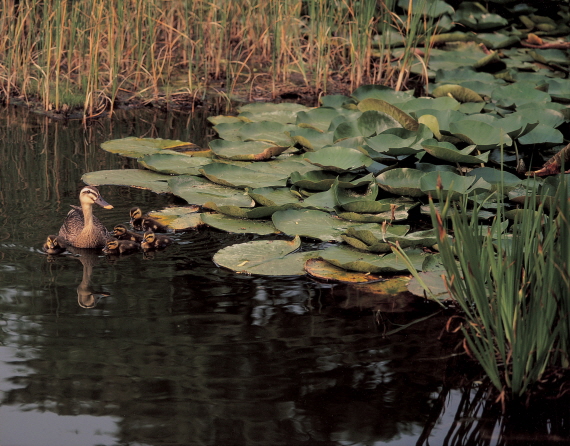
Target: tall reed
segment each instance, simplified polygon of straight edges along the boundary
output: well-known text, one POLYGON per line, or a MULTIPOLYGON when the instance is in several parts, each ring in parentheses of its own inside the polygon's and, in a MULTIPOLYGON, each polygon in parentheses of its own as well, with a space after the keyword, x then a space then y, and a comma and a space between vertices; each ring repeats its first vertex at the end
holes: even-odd
MULTIPOLYGON (((343 82, 347 91, 363 83, 392 83, 400 68, 385 70, 392 59, 390 42, 383 41, 382 54, 378 56, 378 37, 400 20, 394 0, 379 1, 333 0, 193 0, 54 0, 50 2, 38 0, 0 0, 0 94, 8 102, 12 96, 39 97, 46 109, 59 109, 83 104, 86 115, 94 115, 113 106, 119 97, 126 100, 137 96, 143 100, 152 100, 183 92, 194 94, 223 79, 227 94, 240 83, 255 83, 264 75, 270 75, 275 93, 281 83, 290 81, 294 73, 300 74, 303 85, 326 91, 332 79, 343 82)), ((406 51, 413 53, 421 27, 418 20, 400 31, 411 36, 406 51)), ((404 89, 407 73, 397 85, 404 89)), ((421 11, 412 17, 424 17, 421 11)))
POLYGON ((447 274, 446 283, 464 316, 465 348, 481 365, 503 400, 509 396, 522 397, 551 369, 570 366, 569 348, 570 344, 570 266, 569 181, 566 175, 561 175, 556 180, 552 179, 543 186, 540 203, 536 194, 529 191, 524 208, 508 214, 514 219, 510 234, 504 231, 508 223, 501 194, 498 199, 497 214, 490 228, 482 228, 478 223, 477 214, 485 203, 479 203, 469 218, 465 201, 450 217, 453 233, 453 241, 448 236, 447 212, 453 207, 448 200, 440 212, 430 199, 432 221, 438 232, 438 244, 447 274))

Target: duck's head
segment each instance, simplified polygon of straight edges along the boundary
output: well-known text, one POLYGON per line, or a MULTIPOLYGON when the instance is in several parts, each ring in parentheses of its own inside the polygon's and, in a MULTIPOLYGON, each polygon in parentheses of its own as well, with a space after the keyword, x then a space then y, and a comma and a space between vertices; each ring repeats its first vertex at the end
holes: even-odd
POLYGON ((56 235, 48 235, 47 239, 46 240, 45 246, 50 249, 54 249, 60 247, 61 247, 56 235))
POLYGON ((114 207, 105 201, 102 197, 97 188, 92 186, 86 186, 81 190, 79 198, 82 205, 85 204, 91 205, 96 204, 106 209, 111 209, 114 207))
POLYGON ((155 241, 156 237, 154 232, 150 231, 147 231, 144 235, 144 242, 151 244, 155 241))
POLYGON ((142 216, 142 212, 140 208, 138 207, 134 207, 130 209, 130 214, 131 220, 141 218, 142 216))
POLYGON ((104 251, 112 251, 118 249, 119 245, 119 241, 116 239, 108 239, 106 243, 106 248, 105 246, 104 251))
POLYGON ((117 237, 119 237, 127 233, 127 229, 125 225, 121 224, 117 224, 119 225, 114 226, 113 230, 113 234, 117 237))

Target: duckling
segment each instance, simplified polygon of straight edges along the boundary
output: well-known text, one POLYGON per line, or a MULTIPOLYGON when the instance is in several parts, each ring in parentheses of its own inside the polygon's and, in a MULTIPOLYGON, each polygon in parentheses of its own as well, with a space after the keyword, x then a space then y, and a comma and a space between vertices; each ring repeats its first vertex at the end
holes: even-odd
POLYGON ((147 231, 144 235, 144 239, 141 246, 144 251, 163 249, 173 243, 172 239, 166 236, 162 235, 157 235, 151 231, 147 231))
POLYGON ((130 240, 140 244, 143 240, 143 235, 132 232, 128 230, 126 226, 122 224, 119 224, 114 227, 113 231, 113 235, 119 240, 130 240))
POLYGON ((105 248, 102 249, 105 254, 126 254, 135 252, 139 250, 140 248, 139 244, 131 240, 119 240, 112 238, 107 241, 105 248))
POLYGON ((109 234, 105 226, 93 215, 92 204, 97 204, 105 209, 111 209, 114 207, 105 201, 101 196, 97 188, 90 186, 86 186, 80 191, 79 198, 82 207, 72 205, 72 210, 68 213, 64 222, 59 231, 58 236, 62 238, 66 244, 79 248, 99 248, 104 247, 109 234))
POLYGON ((168 227, 162 224, 156 220, 147 216, 143 216, 141 209, 137 207, 133 207, 130 211, 130 222, 133 228, 133 229, 141 231, 149 231, 163 233, 168 232, 168 227))
POLYGON ((48 235, 47 239, 43 246, 43 251, 51 255, 55 255, 63 253, 66 249, 64 240, 56 235, 48 235))

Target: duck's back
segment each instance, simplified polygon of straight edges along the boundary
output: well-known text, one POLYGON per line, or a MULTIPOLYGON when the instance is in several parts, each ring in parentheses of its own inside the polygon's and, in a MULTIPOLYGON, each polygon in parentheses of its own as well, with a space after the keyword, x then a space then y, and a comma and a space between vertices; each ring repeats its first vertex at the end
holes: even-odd
POLYGON ((84 230, 85 226, 83 211, 80 207, 72 205, 72 209, 68 213, 59 231, 58 236, 63 238, 69 245, 79 248, 99 248, 105 246, 106 242, 110 235, 105 227, 97 217, 93 216, 93 227, 91 231, 84 230))

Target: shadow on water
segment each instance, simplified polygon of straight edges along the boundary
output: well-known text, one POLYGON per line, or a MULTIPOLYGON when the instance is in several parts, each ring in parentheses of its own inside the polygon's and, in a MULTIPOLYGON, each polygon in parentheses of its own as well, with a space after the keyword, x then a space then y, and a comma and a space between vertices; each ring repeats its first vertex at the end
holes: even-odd
MULTIPOLYGON (((0 113, 0 164, 2 171, 0 194, 0 412, 2 445, 242 445, 448 444, 453 445, 523 444, 567 437, 568 408, 559 411, 556 420, 541 409, 512 422, 485 398, 485 385, 462 386, 464 360, 453 353, 455 339, 447 342, 439 336, 448 316, 441 314, 384 338, 382 334, 427 313, 421 310, 378 314, 345 302, 356 297, 354 291, 338 285, 318 283, 306 278, 241 276, 216 267, 210 259, 223 246, 256 238, 248 235, 231 235, 208 229, 174 234, 175 245, 152 255, 134 254, 109 258, 99 253, 69 253, 51 258, 39 250, 47 235, 57 232, 70 204, 76 204, 82 173, 97 170, 136 167, 136 162, 100 151, 100 142, 132 135, 185 140, 204 146, 213 135, 204 115, 160 114, 151 111, 121 112, 112 120, 101 120, 84 129, 79 122, 51 122, 21 110, 8 109, 0 113)), ((147 211, 179 203, 178 198, 130 188, 102 186, 99 191, 115 209, 94 211, 107 227, 129 222, 128 210, 136 204, 147 211)))

